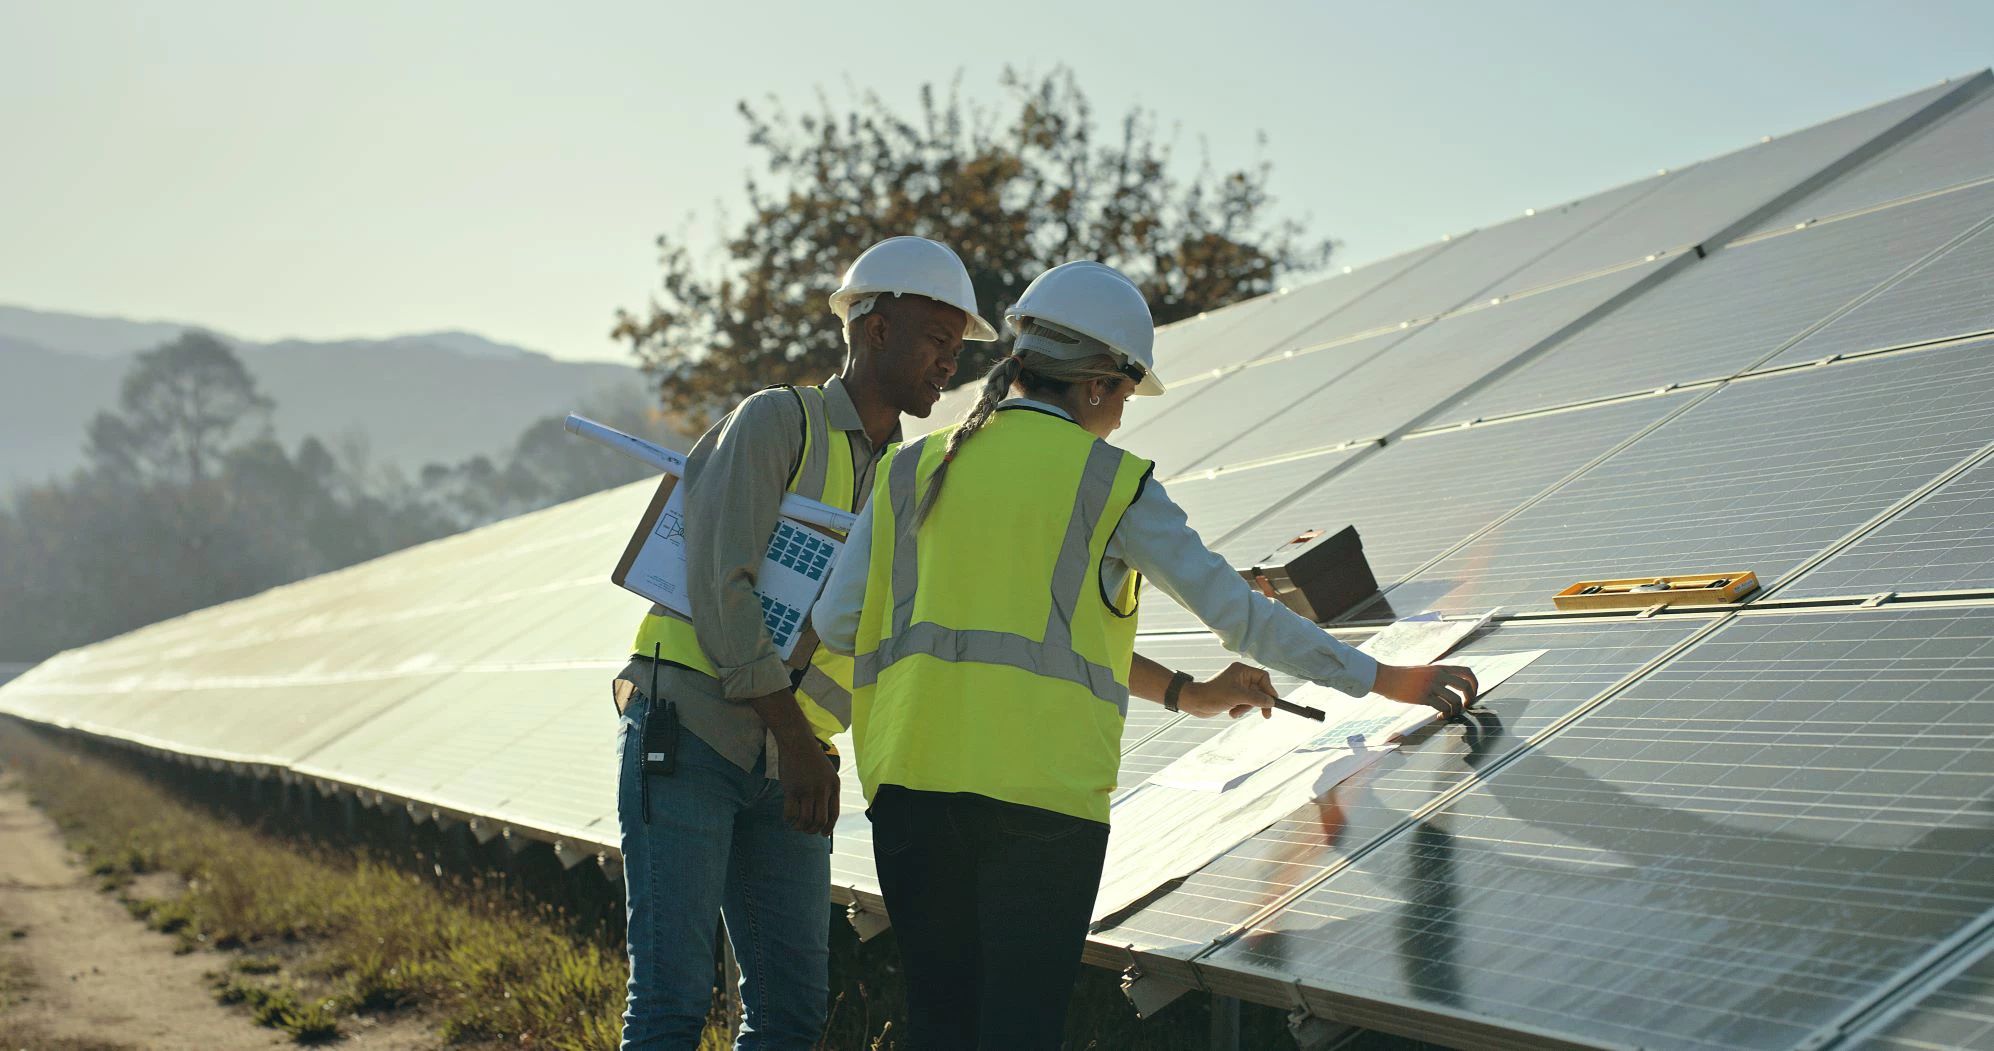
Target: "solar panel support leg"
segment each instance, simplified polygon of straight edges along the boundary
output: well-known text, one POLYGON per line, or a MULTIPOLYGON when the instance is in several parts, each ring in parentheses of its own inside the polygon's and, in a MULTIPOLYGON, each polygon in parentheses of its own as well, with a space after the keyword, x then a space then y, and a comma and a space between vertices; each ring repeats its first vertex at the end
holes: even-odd
POLYGON ((1211 1051, 1240 1051, 1240 1002, 1237 998, 1213 994, 1210 999, 1210 1033, 1208 1045, 1211 1051))
POLYGON ((583 861, 593 859, 596 855, 594 851, 569 843, 564 840, 557 840, 554 846, 554 851, 564 870, 571 869, 583 861))
POLYGON ((847 917, 861 942, 867 942, 890 927, 890 918, 883 914, 863 908, 855 901, 847 907, 847 917))
POLYGON ((1288 1028, 1295 1041, 1299 1051, 1329 1051, 1340 1046, 1357 1031, 1354 1027, 1315 1016, 1301 1008, 1288 1013, 1288 1028))
POLYGON ((1149 1018, 1192 989, 1190 986, 1143 974, 1133 967, 1123 973, 1122 990, 1140 1018, 1149 1018))

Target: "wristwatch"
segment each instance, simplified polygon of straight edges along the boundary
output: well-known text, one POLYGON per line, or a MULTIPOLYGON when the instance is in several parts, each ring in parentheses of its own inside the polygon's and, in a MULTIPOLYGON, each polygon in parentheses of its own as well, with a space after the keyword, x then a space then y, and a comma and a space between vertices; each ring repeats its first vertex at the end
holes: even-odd
POLYGON ((1163 703, 1166 710, 1173 712, 1180 711, 1178 699, 1180 692, 1185 685, 1193 681, 1193 677, 1189 674, 1180 670, 1174 673, 1164 695, 1163 703))

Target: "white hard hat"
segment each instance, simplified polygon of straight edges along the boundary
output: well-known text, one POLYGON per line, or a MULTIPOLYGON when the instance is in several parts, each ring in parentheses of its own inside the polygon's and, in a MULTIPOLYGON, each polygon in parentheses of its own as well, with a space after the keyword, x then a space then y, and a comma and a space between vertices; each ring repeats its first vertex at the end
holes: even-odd
POLYGON ((1068 359, 1108 352, 1121 359, 1128 374, 1137 381, 1135 396, 1156 396, 1166 389, 1154 370, 1154 325, 1143 294, 1123 273, 1096 261, 1073 261, 1053 267, 1035 279, 1005 316, 1021 335, 1017 347, 1068 359), (1031 330, 1049 328, 1050 332, 1031 330))
POLYGON ((937 241, 915 236, 895 236, 882 241, 865 250, 848 269, 839 288, 828 298, 831 309, 843 324, 869 310, 871 297, 887 293, 920 295, 962 310, 968 318, 964 339, 974 341, 993 341, 999 337, 995 329, 978 314, 974 289, 966 267, 952 250, 937 241), (865 302, 853 315, 854 303, 865 302))

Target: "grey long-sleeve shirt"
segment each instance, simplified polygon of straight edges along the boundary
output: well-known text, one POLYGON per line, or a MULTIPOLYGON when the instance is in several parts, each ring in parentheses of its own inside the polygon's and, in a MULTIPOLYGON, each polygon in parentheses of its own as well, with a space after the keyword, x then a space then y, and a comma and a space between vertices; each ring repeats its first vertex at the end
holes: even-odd
MULTIPOLYGON (((688 456, 683 480, 688 593, 698 642, 719 675, 710 676, 674 665, 659 666, 659 693, 675 703, 683 727, 743 770, 751 769, 764 748, 768 750, 767 777, 777 777, 775 743, 748 701, 788 686, 790 673, 768 635, 754 586, 790 478, 799 465, 805 420, 795 394, 773 388, 750 396, 700 438, 688 456)), ((863 507, 880 451, 869 440, 843 380, 834 378, 824 386, 828 428, 851 435, 856 500, 863 507)), ((648 691, 649 661, 627 668, 623 676, 648 691)), ((900 440, 898 426, 888 441, 900 440)))
MULTIPOLYGON (((1357 697, 1371 691, 1378 666, 1372 657, 1336 639, 1311 622, 1254 590, 1223 558, 1206 548, 1182 509, 1171 500, 1161 483, 1151 478, 1122 517, 1105 550, 1101 566, 1104 594, 1114 594, 1131 570, 1138 571, 1209 626, 1227 649, 1281 672, 1357 697)), ((811 616, 822 643, 838 653, 853 652, 867 583, 866 553, 871 544, 870 502, 860 516, 811 616)), ((1056 406, 1016 397, 1003 405, 1026 406, 1070 419, 1056 406)))

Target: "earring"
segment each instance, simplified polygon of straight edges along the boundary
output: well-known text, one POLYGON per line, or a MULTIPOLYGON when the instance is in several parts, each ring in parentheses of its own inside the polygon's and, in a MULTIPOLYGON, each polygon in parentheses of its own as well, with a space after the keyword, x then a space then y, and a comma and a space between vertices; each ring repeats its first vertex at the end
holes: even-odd
POLYGON ((1099 394, 1095 394, 1090 400, 1089 405, 1097 407, 1100 405, 1102 400, 1099 394))

